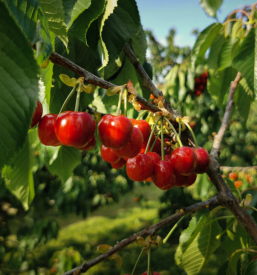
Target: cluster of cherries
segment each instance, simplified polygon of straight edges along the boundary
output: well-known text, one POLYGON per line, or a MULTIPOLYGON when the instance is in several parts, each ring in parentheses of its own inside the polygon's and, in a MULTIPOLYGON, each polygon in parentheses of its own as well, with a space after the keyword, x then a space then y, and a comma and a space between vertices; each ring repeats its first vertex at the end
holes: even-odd
POLYGON ((49 146, 58 146, 63 145, 70 146, 74 147, 78 149, 87 151, 91 150, 96 146, 95 129, 95 122, 91 115, 85 112, 80 112, 66 111, 58 115, 56 114, 47 114, 42 117, 42 105, 38 100, 37 105, 34 113, 31 125, 31 128, 35 126, 38 122, 38 135, 40 140, 42 144, 49 146))
MULTIPOLYGON (((237 173, 233 172, 232 172, 228 174, 229 179, 230 179, 234 181, 234 184, 236 188, 240 188, 241 187, 243 182, 240 180, 238 180, 238 176, 237 173)), ((245 177, 247 181, 251 184, 253 181, 253 179, 251 175, 247 174, 246 173, 245 177)))
POLYGON ((195 77, 195 82, 194 91, 197 97, 199 97, 204 91, 207 83, 208 73, 207 71, 203 72, 199 77, 195 77))
POLYGON ((181 147, 171 151, 169 147, 162 161, 161 155, 161 140, 153 135, 151 138, 151 127, 146 121, 130 119, 124 116, 105 115, 101 119, 98 125, 98 134, 102 144, 101 151, 101 155, 103 159, 111 164, 113 168, 120 169, 126 165, 127 174, 130 179, 136 181, 153 181, 157 187, 163 190, 167 190, 175 186, 189 186, 195 182, 196 178, 196 174, 201 174, 206 172, 210 162, 210 158, 208 152, 203 148, 199 148, 181 147), (145 152, 149 137, 150 139, 150 147, 156 139, 152 152, 145 152))

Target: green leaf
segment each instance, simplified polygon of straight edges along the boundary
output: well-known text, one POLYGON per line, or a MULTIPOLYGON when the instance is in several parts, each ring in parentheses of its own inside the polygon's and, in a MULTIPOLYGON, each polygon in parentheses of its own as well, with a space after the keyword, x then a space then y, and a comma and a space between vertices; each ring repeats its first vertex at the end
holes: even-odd
POLYGON ((116 74, 121 68, 123 64, 125 59, 125 55, 124 51, 122 51, 120 57, 115 60, 116 61, 110 62, 104 67, 104 79, 107 80, 108 80, 116 74))
POLYGON ((222 24, 218 23, 213 23, 213 24, 209 26, 200 33, 194 46, 192 52, 192 56, 191 60, 192 64, 192 68, 195 68, 195 66, 197 62, 199 59, 204 57, 205 53, 207 50, 212 44, 214 40, 218 34, 221 28, 222 28, 222 24))
POLYGON ((42 54, 43 52, 42 61, 49 57, 52 51, 52 47, 50 37, 47 20, 46 16, 42 8, 37 0, 27 0, 21 1, 11 0, 6 2, 10 10, 16 19, 19 25, 28 38, 32 45, 36 44, 37 48, 37 55, 42 54))
POLYGON ((216 102, 216 104, 220 109, 222 106, 223 100, 226 93, 229 91, 231 82, 232 81, 234 80, 237 73, 235 69, 229 67, 221 71, 216 71, 210 70, 210 75, 207 82, 208 91, 212 97, 216 102))
POLYGON ((67 179, 71 176, 73 171, 78 164, 80 163, 81 159, 81 155, 80 151, 72 147, 62 146, 61 145, 58 149, 58 155, 50 165, 48 165, 48 168, 51 173, 56 175, 60 177, 63 183, 65 183, 67 179))
POLYGON ((216 18, 216 13, 220 6, 222 5, 223 1, 224 0, 199 0, 201 4, 202 7, 206 13, 208 15, 214 18, 216 18))
POLYGON ((38 71, 38 67, 33 55, 32 49, 24 35, 20 29, 16 24, 15 20, 10 14, 4 3, 0 1, 0 72, 1 70, 0 79, 0 134, 0 170, 6 163, 6 166, 22 147, 25 141, 28 129, 29 129, 38 96, 38 79, 37 75, 38 71))
POLYGON ((35 194, 34 189, 34 183, 32 169, 35 159, 31 146, 32 146, 32 137, 31 137, 34 133, 28 134, 28 136, 22 149, 18 154, 10 166, 5 166, 3 170, 3 176, 5 179, 6 186, 17 198, 22 204, 25 210, 28 210, 29 206, 33 199, 35 194))
POLYGON ((194 83, 195 85, 194 80, 194 75, 191 68, 189 67, 188 66, 187 75, 187 85, 189 89, 193 91, 194 89, 194 83))
POLYGON ((185 82, 186 76, 185 72, 184 72, 181 70, 180 70, 178 75, 179 79, 179 84, 180 88, 179 86, 178 98, 181 103, 184 99, 187 93, 187 90, 185 86, 185 82))
POLYGON ((66 47, 68 46, 68 38, 65 21, 65 16, 63 7, 62 0, 39 0, 40 4, 43 8, 45 13, 46 13, 48 22, 49 30, 51 31, 60 38, 66 47))
POLYGON ((245 78, 242 78, 240 81, 235 93, 234 97, 234 101, 237 109, 239 111, 240 117, 241 115, 243 119, 247 120, 249 114, 251 103, 253 102, 254 96, 252 89, 251 91, 247 83, 245 78))
POLYGON ((246 270, 245 271, 244 275, 256 275, 257 273, 257 260, 252 261, 249 265, 248 265, 246 270))
MULTIPOLYGON (((254 60, 254 94, 257 95, 257 28, 255 28, 255 45, 254 60)), ((257 19, 257 14, 255 11, 255 19, 257 19)))
POLYGON ((91 4, 91 0, 63 0, 63 4, 65 15, 65 19, 68 30, 69 29, 73 23, 83 11, 89 8, 91 4))
POLYGON ((231 37, 233 38, 237 38, 241 39, 244 34, 243 26, 242 22, 238 21, 234 22, 234 24, 232 28, 231 37))
POLYGON ((69 32, 75 36, 80 40, 88 45, 87 38, 87 33, 89 28, 93 21, 97 19, 102 13, 104 10, 105 4, 105 0, 100 0, 96 1, 92 1, 91 6, 87 9, 83 11, 73 23, 69 30, 69 32))
POLYGON ((103 64, 102 68, 107 65, 109 61, 112 62, 119 57, 124 46, 133 35, 138 32, 140 26, 140 19, 138 9, 135 0, 128 1, 126 0, 119 0, 119 4, 117 7, 117 1, 108 0, 105 11, 101 19, 100 24, 100 43, 103 55, 103 64))
POLYGON ((240 40, 237 38, 228 38, 224 44, 222 46, 219 52, 219 56, 218 61, 219 70, 222 70, 230 66, 231 66, 233 58, 237 49, 237 47, 239 43, 240 40))
POLYGON ((247 83, 249 87, 253 92, 254 90, 254 70, 255 54, 253 50, 255 46, 256 41, 255 34, 255 29, 253 28, 244 39, 241 45, 239 46, 237 54, 234 58, 233 63, 232 61, 232 66, 238 70, 246 80, 247 83))

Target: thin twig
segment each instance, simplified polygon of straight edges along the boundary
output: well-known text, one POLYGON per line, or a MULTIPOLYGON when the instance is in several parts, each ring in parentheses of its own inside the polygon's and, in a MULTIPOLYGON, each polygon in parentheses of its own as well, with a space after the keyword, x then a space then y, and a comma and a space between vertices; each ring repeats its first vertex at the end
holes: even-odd
POLYGON ((78 267, 63 274, 64 275, 78 275, 86 271, 93 266, 101 262, 120 250, 137 240, 137 237, 145 237, 149 235, 153 236, 161 229, 171 223, 190 213, 198 211, 202 209, 211 207, 216 206, 220 204, 218 197, 216 196, 212 198, 203 202, 200 202, 182 209, 176 213, 161 221, 133 235, 128 238, 123 240, 120 242, 107 252, 89 261, 78 267))

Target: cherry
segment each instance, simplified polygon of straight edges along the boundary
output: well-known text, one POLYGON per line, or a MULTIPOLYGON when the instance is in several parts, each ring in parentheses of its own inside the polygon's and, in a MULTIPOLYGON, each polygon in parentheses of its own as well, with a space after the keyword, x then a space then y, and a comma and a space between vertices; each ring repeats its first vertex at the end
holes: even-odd
MULTIPOLYGON (((160 275, 160 273, 156 272, 152 272, 152 274, 150 275, 160 275)), ((148 275, 148 272, 146 270, 145 272, 140 275, 148 275)))
POLYGON ((103 145, 101 147, 101 155, 104 161, 105 160, 107 162, 111 163, 115 163, 119 161, 121 159, 114 153, 113 149, 107 147, 103 145))
POLYGON ((126 167, 128 177, 132 180, 137 181, 143 181, 147 179, 152 176, 153 170, 154 162, 152 157, 146 154, 139 154, 133 158, 128 159, 126 167))
POLYGON ((60 146, 61 144, 61 143, 57 138, 54 130, 54 126, 57 118, 57 114, 51 114, 51 113, 42 117, 39 123, 38 128, 38 135, 40 140, 42 144, 49 146, 60 146))
POLYGON ((163 160, 161 160, 154 165, 153 174, 153 181, 155 185, 159 188, 163 190, 167 190, 171 188, 175 185, 176 181, 176 175, 174 170, 173 169, 171 162, 163 160))
POLYGON ((119 157, 123 157, 132 158, 136 156, 140 151, 141 148, 143 144, 143 136, 141 132, 138 128, 134 127, 133 128, 133 133, 129 141, 125 146, 120 149, 117 150, 113 149, 114 153, 119 157))
POLYGON ((95 131, 95 122, 90 114, 83 112, 79 112, 67 111, 60 114, 55 122, 54 129, 57 137, 61 143, 67 146, 71 146, 79 148, 87 144, 93 136, 95 131))
POLYGON ((149 124, 149 123, 144 120, 140 120, 130 119, 134 127, 138 128, 141 132, 143 136, 144 144, 147 144, 149 137, 151 133, 151 128, 149 124))
POLYGON ((195 85, 197 85, 201 83, 201 78, 197 77, 195 77, 194 81, 195 79, 195 85))
POLYGON ((203 92, 205 88, 205 85, 199 85, 198 89, 203 92))
POLYGON ((162 139, 158 138, 153 148, 152 152, 156 152, 157 154, 161 155, 161 140, 162 139))
POLYGON ((198 97, 202 95, 202 91, 198 90, 196 92, 196 96, 198 97))
POLYGON ((93 147, 95 147, 97 143, 95 135, 91 138, 91 139, 86 145, 81 148, 77 148, 80 150, 86 151, 90 151, 91 150, 95 148, 93 147))
POLYGON ((194 149, 195 152, 197 156, 197 164, 195 169, 195 173, 202 174, 206 172, 209 166, 210 162, 210 158, 208 153, 204 148, 200 147, 198 149, 194 149))
POLYGON ((126 164, 126 160, 125 160, 122 158, 121 158, 115 163, 111 163, 111 166, 116 169, 118 170, 123 168, 126 164))
POLYGON ((115 149, 120 149, 126 145, 129 141, 129 140, 133 133, 133 126, 131 122, 127 117, 121 116, 106 115, 101 118, 101 119, 98 125, 98 131, 99 137, 102 143, 107 147, 109 147, 115 149))
POLYGON ((195 169, 197 164, 197 156, 193 149, 188 147, 181 147, 174 150, 171 155, 171 163, 173 167, 176 172, 176 174, 187 175, 189 175, 194 172, 195 169))
MULTIPOLYGON (((154 165, 161 160, 161 156, 158 154, 154 152, 147 152, 147 155, 151 156, 154 162, 154 165)), ((152 181, 152 177, 149 177, 149 178, 144 181, 146 182, 150 182, 152 181)))
POLYGON ((203 78, 207 79, 208 77, 208 71, 204 71, 206 72, 202 73, 201 78, 203 78))
POLYGON ((237 174, 234 172, 230 172, 232 173, 229 173, 228 177, 233 180, 236 180, 237 178, 237 174))
POLYGON ((251 183, 252 183, 253 180, 251 175, 247 174, 245 176, 248 182, 251 183))
POLYGON ((234 184, 237 189, 241 187, 242 185, 242 181, 235 181, 234 184))
POLYGON ((40 120, 42 116, 43 110, 42 105, 40 101, 37 101, 37 107, 35 109, 32 120, 30 127, 31 128, 33 128, 40 120))
POLYGON ((176 182, 175 186, 177 187, 181 187, 186 185, 187 181, 189 180, 189 176, 185 176, 180 174, 176 174, 176 182))
POLYGON ((197 175, 193 173, 190 175, 189 176, 187 183, 186 181, 185 187, 191 186, 195 181, 197 177, 197 175))

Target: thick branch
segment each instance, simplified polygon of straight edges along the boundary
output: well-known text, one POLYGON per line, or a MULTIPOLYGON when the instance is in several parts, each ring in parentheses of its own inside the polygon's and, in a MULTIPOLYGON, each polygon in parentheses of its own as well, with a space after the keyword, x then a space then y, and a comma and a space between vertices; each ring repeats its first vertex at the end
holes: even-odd
POLYGON ((243 167, 235 167, 221 166, 220 169, 221 170, 225 172, 228 171, 242 172, 246 172, 250 170, 257 170, 257 166, 243 167))
POLYGON ((159 230, 173 222, 188 214, 201 210, 201 209, 219 205, 220 203, 218 197, 214 197, 210 199, 203 202, 200 202, 182 209, 176 213, 161 221, 133 235, 128 238, 123 240, 120 242, 107 252, 85 263, 79 267, 69 271, 62 275, 78 275, 86 271, 93 266, 101 262, 120 250, 132 243, 140 236, 145 237, 149 235, 155 235, 159 230))
POLYGON ((236 77, 234 81, 230 83, 232 84, 231 85, 228 98, 225 112, 221 126, 217 135, 215 136, 212 150, 211 154, 218 159, 218 154, 220 147, 221 142, 224 136, 224 135, 229 123, 229 118, 234 104, 233 97, 238 84, 242 76, 240 72, 238 72, 236 77))

